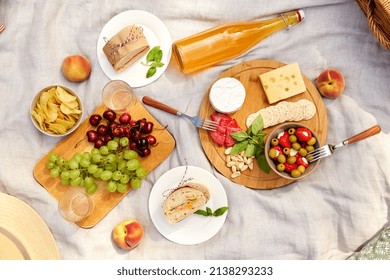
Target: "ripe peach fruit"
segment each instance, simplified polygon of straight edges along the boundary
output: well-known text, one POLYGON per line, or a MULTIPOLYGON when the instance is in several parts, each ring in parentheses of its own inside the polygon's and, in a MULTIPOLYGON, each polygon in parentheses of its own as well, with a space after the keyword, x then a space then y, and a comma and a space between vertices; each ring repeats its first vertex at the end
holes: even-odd
POLYGON ((84 81, 89 78, 91 71, 91 65, 89 61, 85 56, 81 55, 73 55, 66 57, 63 61, 61 69, 62 69, 62 72, 66 79, 72 82, 80 82, 84 81))
POLYGON ((144 231, 142 225, 138 221, 134 220, 125 220, 115 226, 112 232, 112 237, 117 246, 125 250, 131 250, 138 246, 141 242, 144 235, 144 231))
POLYGON ((339 70, 335 69, 328 69, 324 71, 317 77, 316 81, 316 85, 319 91, 324 97, 331 98, 335 98, 339 96, 343 93, 345 85, 345 81, 343 76, 339 70))

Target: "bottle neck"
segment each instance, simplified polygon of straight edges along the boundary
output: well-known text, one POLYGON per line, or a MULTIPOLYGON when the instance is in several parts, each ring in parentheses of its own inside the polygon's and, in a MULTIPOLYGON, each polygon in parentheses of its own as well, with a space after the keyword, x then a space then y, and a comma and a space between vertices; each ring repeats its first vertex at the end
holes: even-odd
POLYGON ((296 10, 294 11, 288 12, 280 14, 280 16, 284 22, 286 26, 287 31, 288 30, 298 25, 303 21, 305 17, 303 11, 301 10, 296 10))

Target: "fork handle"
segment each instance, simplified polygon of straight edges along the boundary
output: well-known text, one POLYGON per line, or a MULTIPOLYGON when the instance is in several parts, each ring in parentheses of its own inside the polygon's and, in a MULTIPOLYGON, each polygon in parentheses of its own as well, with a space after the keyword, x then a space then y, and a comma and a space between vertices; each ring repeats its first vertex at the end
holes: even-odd
POLYGON ((178 114, 178 110, 175 109, 154 99, 148 96, 144 96, 141 101, 145 104, 158 109, 162 110, 171 114, 176 115, 178 114))
POLYGON ((344 141, 347 141, 349 145, 350 144, 367 138, 373 136, 377 134, 381 131, 381 127, 377 125, 374 126, 360 133, 349 138, 344 141))

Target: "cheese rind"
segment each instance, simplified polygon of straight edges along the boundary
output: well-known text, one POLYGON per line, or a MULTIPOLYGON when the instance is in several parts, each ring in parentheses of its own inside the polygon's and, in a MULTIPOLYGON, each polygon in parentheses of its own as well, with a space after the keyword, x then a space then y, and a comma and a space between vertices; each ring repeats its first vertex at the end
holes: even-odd
POLYGON ((234 78, 221 78, 213 84, 210 90, 209 96, 210 102, 212 106, 217 112, 229 114, 235 112, 241 108, 245 100, 246 95, 246 91, 242 83, 238 80, 234 78))
POLYGON ((270 71, 259 75, 259 78, 269 103, 272 104, 281 100, 297 95, 306 91, 306 88, 298 63, 294 63, 270 71))

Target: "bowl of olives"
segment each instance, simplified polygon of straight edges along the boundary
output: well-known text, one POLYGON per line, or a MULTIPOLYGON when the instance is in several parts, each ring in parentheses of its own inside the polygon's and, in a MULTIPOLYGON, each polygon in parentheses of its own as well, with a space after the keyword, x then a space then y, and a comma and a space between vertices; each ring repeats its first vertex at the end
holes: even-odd
POLYGON ((280 176, 287 179, 294 180, 303 178, 311 174, 318 165, 320 161, 316 161, 311 163, 306 159, 307 154, 311 151, 320 147, 320 144, 316 135, 309 127, 299 123, 290 122, 277 126, 268 136, 265 145, 265 155, 268 163, 272 170, 280 176))

